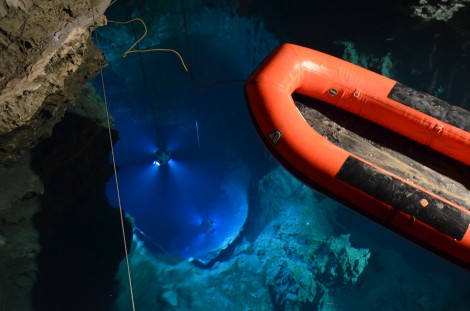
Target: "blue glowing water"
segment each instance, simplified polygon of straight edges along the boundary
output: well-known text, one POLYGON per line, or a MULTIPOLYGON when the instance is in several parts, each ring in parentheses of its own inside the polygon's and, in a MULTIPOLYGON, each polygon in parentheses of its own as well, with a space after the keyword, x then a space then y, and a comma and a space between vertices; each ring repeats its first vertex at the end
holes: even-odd
MULTIPOLYGON (((247 217, 247 188, 250 175, 260 166, 258 159, 266 155, 251 125, 244 98, 243 81, 260 61, 279 42, 270 38, 270 43, 256 52, 252 51, 248 62, 246 51, 236 49, 236 40, 232 42, 233 48, 227 49, 227 33, 221 32, 223 41, 217 42, 210 36, 190 43, 180 40, 182 33, 168 44, 182 52, 191 71, 191 76, 184 71, 177 57, 171 53, 157 53, 129 54, 124 61, 118 57, 116 47, 128 45, 133 35, 124 35, 108 44, 109 37, 119 37, 112 34, 113 28, 106 28, 110 36, 102 36, 102 48, 107 52, 110 65, 104 73, 110 83, 107 93, 119 138, 115 150, 122 206, 135 220, 136 226, 144 232, 148 246, 159 251, 174 253, 186 258, 196 257, 206 262, 237 237, 247 217), (171 159, 166 166, 154 165, 154 154, 160 146, 171 151, 171 159), (207 87, 212 82, 218 82, 232 79, 238 80, 207 87), (184 53, 190 45, 191 53, 184 53)), ((110 180, 107 186, 108 198, 113 205, 118 206, 114 180, 110 180)), ((154 36, 148 36, 147 41, 160 40, 154 36)), ((243 27, 249 28, 252 23, 247 21, 243 27)))
MULTIPOLYGON (((133 121, 128 113, 118 113, 114 124, 119 130, 119 141, 115 147, 115 158, 119 168, 118 177, 122 207, 135 219, 136 226, 153 240, 148 247, 178 254, 185 258, 194 257, 207 261, 206 254, 227 246, 227 242, 234 239, 243 225, 247 214, 246 189, 248 181, 248 170, 238 166, 231 174, 227 161, 223 144, 204 141, 203 149, 199 148, 195 123, 193 127, 183 131, 178 126, 170 125, 165 126, 165 147, 171 151, 171 159, 166 166, 153 165, 155 153, 162 142, 158 141, 154 124, 133 121)), ((114 178, 107 184, 107 193, 112 205, 118 205, 114 178)), ((225 134, 228 140, 233 139, 230 134, 225 134)), ((203 123, 208 120, 197 120, 203 123)))
MULTIPOLYGON (((250 123, 243 92, 243 83, 233 82, 206 89, 197 84, 230 79, 245 79, 259 63, 281 40, 264 30, 261 17, 248 18, 240 17, 230 9, 206 8, 187 16, 184 27, 180 9, 177 5, 166 14, 148 14, 151 32, 149 40, 143 47, 155 46, 177 48, 185 58, 195 81, 182 68, 174 54, 160 53, 132 54, 124 60, 118 56, 133 42, 134 35, 119 28, 107 28, 109 41, 102 44, 111 62, 104 75, 110 83, 108 98, 120 139, 115 147, 122 206, 135 220, 139 236, 150 249, 178 254, 183 258, 197 257, 207 262, 237 236, 247 217, 249 200, 247 190, 251 178, 255 176, 256 183, 260 180, 259 171, 276 168, 259 141, 250 123), (154 155, 159 145, 171 150, 172 159, 166 167, 153 165, 154 155)), ((327 207, 325 224, 317 225, 322 234, 350 233, 353 246, 371 249, 372 255, 367 268, 357 284, 340 293, 341 300, 331 304, 327 310, 376 310, 383 307, 387 310, 416 310, 417 306, 425 310, 451 303, 458 310, 465 310, 468 305, 462 298, 468 293, 468 277, 454 266, 343 207, 335 209, 331 203, 324 203, 327 207)), ((390 59, 385 57, 391 44, 401 40, 405 43, 414 39, 391 38, 393 24, 381 29, 373 29, 365 19, 349 27, 330 17, 329 3, 321 14, 313 11, 295 12, 311 20, 310 14, 323 21, 309 31, 297 28, 298 16, 291 16, 287 21, 282 18, 282 6, 269 13, 278 17, 279 35, 284 40, 312 47, 326 52, 341 51, 347 46, 357 62, 374 66, 377 71, 389 72, 390 59), (355 41, 363 48, 362 52, 356 50, 355 41), (330 30, 322 23, 331 24, 330 30), (370 30, 363 36, 364 28, 370 30)), ((417 88, 427 81, 417 79, 414 71, 397 58, 411 59, 405 52, 397 49, 397 43, 391 57, 397 57, 396 78, 417 88)), ((111 179, 107 188, 108 198, 113 205, 117 205, 115 186, 111 179)), ((261 220, 248 217, 251 226, 263 230, 261 220)), ((154 283, 176 282, 163 277, 154 283)), ((374 14, 371 18, 374 23, 380 22, 374 14)), ((302 200, 292 194, 291 201, 302 200)), ((356 7, 356 3, 349 2, 344 5, 356 7)), ((319 203, 325 198, 317 193, 319 203)), ((188 5, 200 2, 182 1, 188 5)), ((409 62, 418 67, 420 61, 409 62)), ((191 270, 197 276, 203 272, 191 270)), ((162 289, 155 285, 154 293, 162 289)), ((154 299, 147 303, 153 308, 154 299)), ((233 289, 236 284, 225 284, 233 289)), ((338 5, 335 9, 346 10, 338 5)), ((238 305, 234 310, 244 309, 238 305)))

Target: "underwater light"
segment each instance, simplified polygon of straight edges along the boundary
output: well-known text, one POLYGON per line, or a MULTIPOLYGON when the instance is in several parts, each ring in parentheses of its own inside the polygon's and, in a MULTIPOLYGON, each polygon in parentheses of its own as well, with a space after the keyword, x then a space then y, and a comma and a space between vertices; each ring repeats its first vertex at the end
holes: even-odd
POLYGON ((164 166, 168 164, 168 163, 171 159, 171 155, 170 151, 166 148, 165 147, 162 147, 158 148, 156 152, 155 152, 153 164, 159 166, 164 166))

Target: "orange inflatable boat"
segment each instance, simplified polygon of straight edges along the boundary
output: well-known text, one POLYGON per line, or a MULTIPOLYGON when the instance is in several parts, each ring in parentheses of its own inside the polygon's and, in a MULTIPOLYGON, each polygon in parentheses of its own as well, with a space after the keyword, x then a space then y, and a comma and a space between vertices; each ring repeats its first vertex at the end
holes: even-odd
POLYGON ((266 59, 247 81, 246 92, 251 115, 260 137, 274 156, 292 173, 304 182, 407 238, 470 270, 470 112, 403 85, 393 80, 335 57, 310 49, 290 44, 283 44, 266 59))

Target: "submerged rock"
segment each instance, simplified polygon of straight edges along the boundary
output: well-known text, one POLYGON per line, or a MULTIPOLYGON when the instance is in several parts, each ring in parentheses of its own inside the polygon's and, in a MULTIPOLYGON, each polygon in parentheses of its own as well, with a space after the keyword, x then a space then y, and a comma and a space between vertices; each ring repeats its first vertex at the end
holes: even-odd
POLYGON ((349 284, 354 284, 367 265, 370 254, 367 249, 357 249, 352 247, 349 241, 349 235, 335 236, 330 225, 330 219, 335 216, 336 204, 328 199, 323 199, 321 204, 313 191, 289 175, 282 168, 273 171, 260 181, 261 199, 261 209, 265 211, 265 218, 273 218, 265 227, 254 243, 255 252, 266 262, 265 267, 267 275, 266 281, 275 302, 289 310, 297 310, 308 304, 313 310, 321 308, 328 297, 328 289, 336 289, 349 284))
POLYGON ((337 288, 343 285, 356 283, 358 278, 367 265, 370 255, 369 250, 353 248, 350 243, 349 238, 349 234, 329 238, 327 242, 318 248, 315 258, 312 264, 313 269, 315 269, 319 280, 330 287, 335 287, 337 288))
POLYGON ((171 290, 164 292, 161 296, 161 298, 171 306, 173 307, 177 307, 178 305, 178 296, 176 292, 172 290, 171 290))
MULTIPOLYGON (((175 263, 164 257, 151 257, 141 242, 134 238, 135 247, 131 254, 131 271, 134 271, 134 288, 140 288, 135 294, 136 300, 142 308, 152 308, 160 310, 279 310, 300 310, 305 307, 311 310, 320 310, 329 299, 329 290, 355 283, 367 264, 370 254, 368 250, 351 247, 348 235, 334 236, 329 222, 335 211, 335 203, 326 199, 320 205, 313 191, 299 182, 281 169, 276 169, 261 180, 259 184, 260 208, 258 225, 262 227, 254 231, 261 232, 252 243, 243 238, 227 261, 215 263, 211 268, 202 269, 187 261, 175 263)), ((126 281, 126 267, 121 264, 120 275, 122 290, 116 302, 116 309, 126 310, 129 304, 126 281)))

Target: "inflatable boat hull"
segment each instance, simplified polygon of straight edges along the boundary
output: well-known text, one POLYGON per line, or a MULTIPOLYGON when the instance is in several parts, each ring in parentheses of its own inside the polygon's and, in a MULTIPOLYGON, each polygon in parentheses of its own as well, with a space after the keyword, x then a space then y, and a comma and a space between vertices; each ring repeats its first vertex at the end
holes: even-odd
POLYGON ((246 85, 246 92, 251 115, 260 136, 273 155, 292 173, 306 183, 406 237, 470 270, 470 196, 469 192, 470 182, 465 172, 470 173, 470 113, 458 107, 452 106, 434 97, 409 88, 395 81, 345 61, 317 51, 285 43, 272 53, 250 77, 246 85), (401 155, 409 144, 405 142, 402 149, 382 155, 382 150, 391 146, 357 147, 362 145, 354 143, 354 147, 344 149, 341 143, 336 143, 338 132, 327 135, 317 128, 326 122, 308 113, 314 105, 298 105, 293 98, 294 93, 305 99, 326 104, 356 118, 354 123, 372 123, 371 128, 379 127, 385 130, 382 140, 387 146, 391 144, 387 137, 400 136, 417 145, 419 150, 429 150, 430 158, 436 158, 437 165, 430 170, 427 165, 413 166, 415 159, 409 160, 401 155), (464 177, 456 177, 455 170, 464 172, 464 177), (370 154, 363 151, 368 148, 376 150, 370 154))

